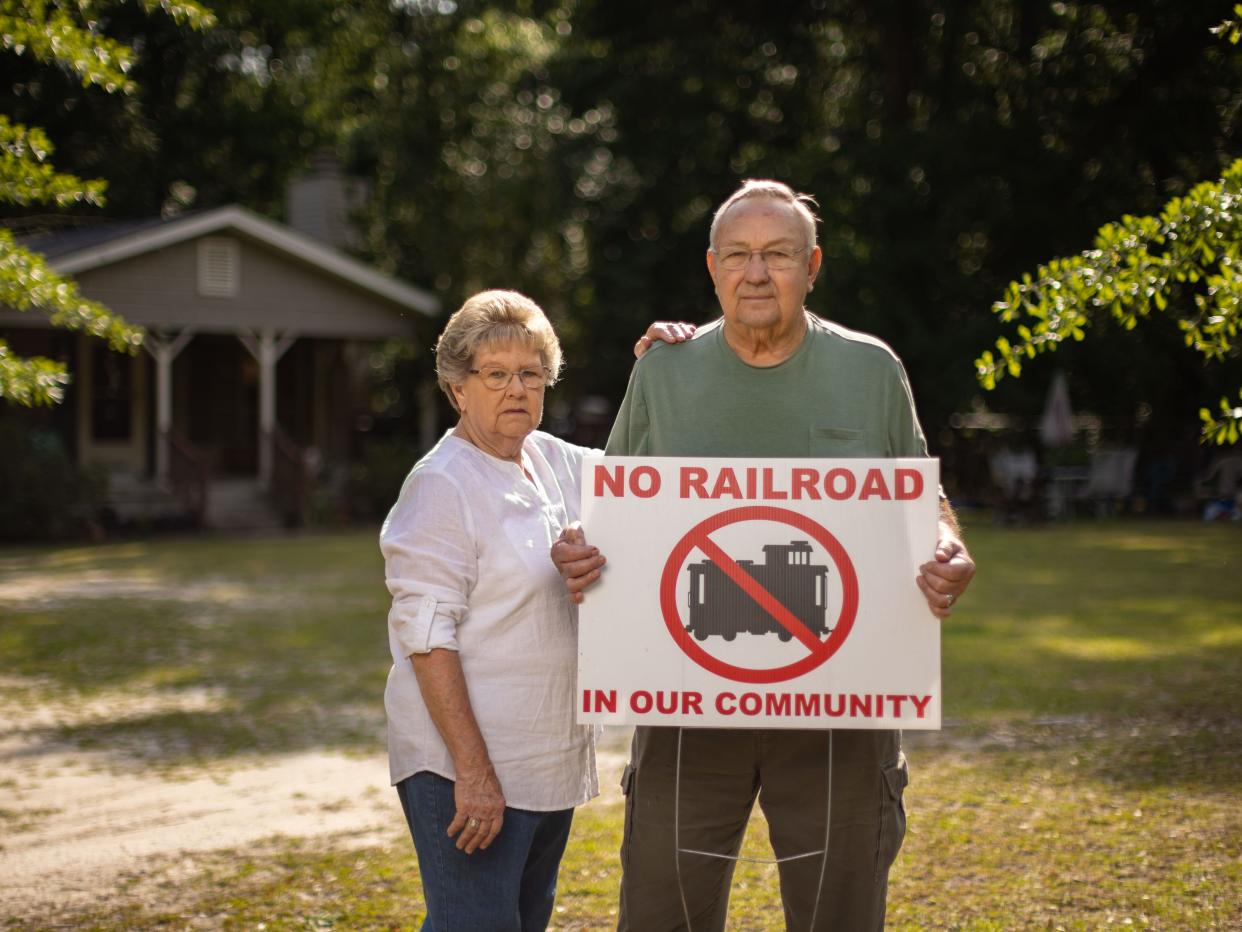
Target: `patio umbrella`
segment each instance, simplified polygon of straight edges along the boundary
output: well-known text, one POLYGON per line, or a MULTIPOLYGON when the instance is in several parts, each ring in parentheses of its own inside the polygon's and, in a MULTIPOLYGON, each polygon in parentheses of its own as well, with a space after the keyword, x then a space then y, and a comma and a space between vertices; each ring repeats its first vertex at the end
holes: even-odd
POLYGON ((1071 441, 1073 434, 1072 411, 1067 380, 1063 372, 1057 371, 1053 377, 1039 425, 1041 439, 1046 447, 1059 447, 1067 445, 1071 441))

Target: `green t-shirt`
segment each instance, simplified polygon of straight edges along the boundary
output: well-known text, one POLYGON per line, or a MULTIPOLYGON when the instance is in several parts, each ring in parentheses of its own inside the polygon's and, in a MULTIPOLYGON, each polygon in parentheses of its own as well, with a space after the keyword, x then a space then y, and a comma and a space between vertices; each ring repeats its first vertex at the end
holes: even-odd
POLYGON ((636 363, 607 445, 608 455, 771 457, 923 457, 928 453, 903 365, 889 347, 877 338, 827 322, 808 313, 806 337, 793 355, 774 367, 755 367, 744 363, 726 343, 721 320, 700 329, 693 340, 673 345, 657 344, 636 363))

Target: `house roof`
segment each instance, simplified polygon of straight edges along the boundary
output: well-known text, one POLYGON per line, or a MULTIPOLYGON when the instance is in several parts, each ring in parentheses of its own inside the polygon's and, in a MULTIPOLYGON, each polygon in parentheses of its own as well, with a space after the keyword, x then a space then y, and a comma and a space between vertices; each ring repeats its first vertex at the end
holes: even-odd
POLYGON ((227 231, 257 242, 292 259, 309 264, 334 277, 389 300, 404 308, 432 317, 440 311, 440 302, 433 294, 393 277, 291 228, 263 217, 241 206, 231 205, 167 220, 139 221, 65 231, 29 238, 26 243, 46 256, 56 271, 72 275, 92 270, 207 235, 227 231))
POLYGON ((17 237, 21 244, 51 259, 101 244, 105 242, 143 230, 163 225, 166 221, 159 218, 133 221, 106 221, 86 226, 40 232, 17 237))

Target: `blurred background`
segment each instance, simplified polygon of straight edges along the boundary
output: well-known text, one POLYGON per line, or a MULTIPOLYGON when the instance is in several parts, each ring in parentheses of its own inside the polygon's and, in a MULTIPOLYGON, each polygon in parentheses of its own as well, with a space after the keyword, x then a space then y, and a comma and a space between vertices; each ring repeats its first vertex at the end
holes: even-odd
POLYGON ((1210 30, 1232 11, 1225 3, 900 0, 880 5, 821 0, 769 5, 713 0, 652 4, 580 0, 368 0, 211 2, 215 25, 195 29, 143 4, 101 5, 92 19, 93 34, 133 47, 132 93, 113 93, 19 48, 0 55, 2 113, 46 132, 57 171, 107 182, 104 207, 4 204, 4 226, 115 312, 148 330, 147 348, 132 357, 28 314, 0 313, 0 335, 16 353, 64 361, 75 376, 61 405, 31 409, 0 401, 1 483, 14 492, 0 511, 0 536, 20 540, 154 527, 338 524, 381 517, 411 463, 453 419, 434 386, 430 346, 448 314, 477 289, 505 286, 529 293, 550 313, 567 351, 566 379, 550 394, 545 428, 583 443, 602 444, 625 385, 634 340, 652 319, 710 320, 718 313, 703 260, 712 209, 746 177, 776 177, 818 198, 825 266, 808 305, 817 314, 886 339, 906 362, 929 443, 956 504, 1007 524, 1112 514, 1204 516, 1214 500, 1233 515, 1239 460, 1200 443, 1198 410, 1240 384, 1237 353, 1210 365, 1186 349, 1175 319, 1155 314, 1132 331, 1108 322, 985 392, 973 362, 1005 329, 991 309, 1010 281, 1053 257, 1082 252, 1102 224, 1126 214, 1153 214, 1201 181, 1218 178, 1236 151, 1242 53, 1210 30))

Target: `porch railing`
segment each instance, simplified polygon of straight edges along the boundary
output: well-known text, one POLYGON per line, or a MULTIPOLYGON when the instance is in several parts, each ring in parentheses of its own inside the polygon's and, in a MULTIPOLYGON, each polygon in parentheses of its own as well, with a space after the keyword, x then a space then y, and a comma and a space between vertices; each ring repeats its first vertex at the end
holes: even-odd
POLYGON ((312 452, 299 445, 279 428, 271 433, 270 440, 273 457, 270 495, 287 524, 291 526, 304 526, 308 520, 313 477, 312 452))
POLYGON ((192 518, 196 526, 202 526, 207 510, 210 472, 206 457, 186 440, 178 435, 170 433, 163 436, 169 450, 169 484, 172 492, 192 518))

